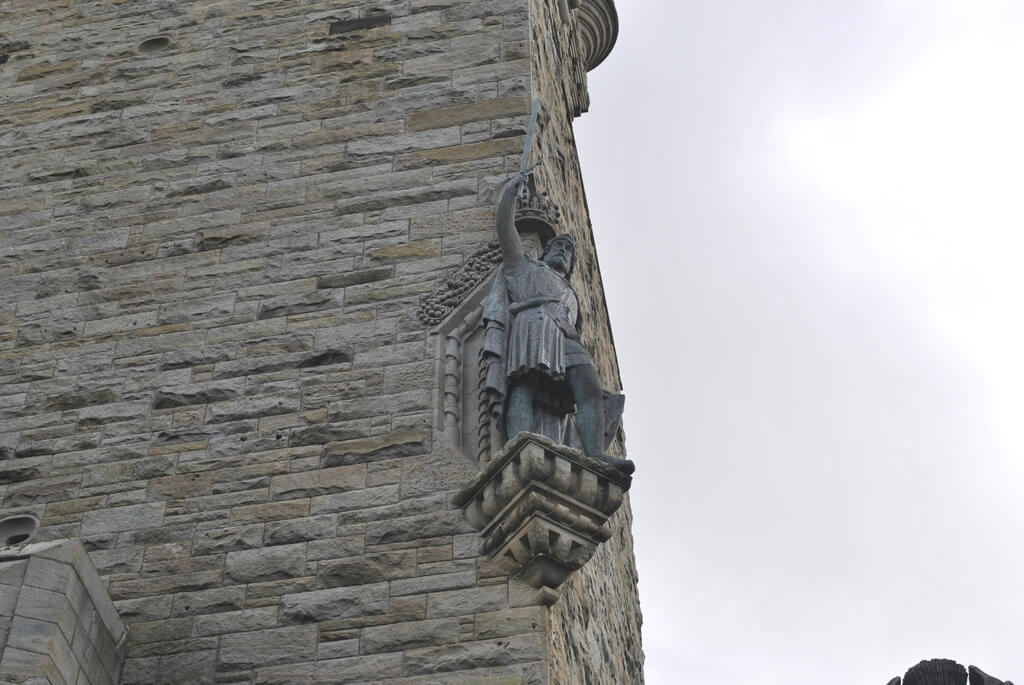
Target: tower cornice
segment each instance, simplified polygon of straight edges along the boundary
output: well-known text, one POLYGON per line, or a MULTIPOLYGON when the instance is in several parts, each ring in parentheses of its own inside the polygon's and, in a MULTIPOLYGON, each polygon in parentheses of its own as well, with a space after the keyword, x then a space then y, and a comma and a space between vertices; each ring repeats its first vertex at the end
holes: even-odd
POLYGON ((583 57, 588 71, 595 68, 610 54, 617 40, 619 28, 619 22, 614 0, 575 0, 578 4, 576 10, 582 47, 584 53, 583 57))

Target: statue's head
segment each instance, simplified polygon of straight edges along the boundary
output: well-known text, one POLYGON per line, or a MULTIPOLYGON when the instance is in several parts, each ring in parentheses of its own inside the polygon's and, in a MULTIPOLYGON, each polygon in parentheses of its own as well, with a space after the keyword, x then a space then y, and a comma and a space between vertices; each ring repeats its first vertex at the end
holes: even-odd
POLYGON ((569 234, 560 234, 551 239, 545 247, 541 260, 550 267, 555 269, 562 273, 568 278, 571 274, 576 262, 576 247, 574 239, 569 234))

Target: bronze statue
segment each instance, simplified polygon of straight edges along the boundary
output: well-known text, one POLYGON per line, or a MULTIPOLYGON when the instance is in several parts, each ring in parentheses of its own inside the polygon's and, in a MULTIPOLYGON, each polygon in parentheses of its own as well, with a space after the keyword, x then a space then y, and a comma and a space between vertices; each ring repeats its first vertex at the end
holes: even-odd
POLYGON ((630 475, 635 467, 632 461, 605 454, 617 427, 623 397, 602 390, 592 358, 581 342, 580 301, 569 281, 576 259, 575 241, 567 233, 548 239, 539 261, 526 253, 515 224, 516 197, 530 173, 522 170, 507 181, 498 194, 496 224, 503 264, 484 309, 483 322, 486 328, 483 353, 488 362, 487 388, 492 412, 509 437, 524 431, 543 434, 563 444, 580 447, 586 455, 609 463, 630 475))
POLYGON ((902 679, 897 677, 889 681, 888 685, 935 685, 1014 685, 1009 681, 1002 681, 989 675, 977 667, 973 665, 966 669, 955 661, 946 659, 933 659, 920 662, 908 670, 902 679))

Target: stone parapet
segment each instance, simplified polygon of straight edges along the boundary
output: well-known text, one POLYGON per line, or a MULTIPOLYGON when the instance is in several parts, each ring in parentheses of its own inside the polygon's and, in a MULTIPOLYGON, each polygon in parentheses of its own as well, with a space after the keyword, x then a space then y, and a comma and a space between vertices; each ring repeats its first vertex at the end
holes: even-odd
POLYGON ((605 463, 588 457, 578 450, 559 445, 542 436, 524 433, 514 437, 487 467, 453 498, 453 503, 460 508, 471 525, 482 533, 483 550, 502 570, 520 577, 539 590, 536 601, 552 605, 558 598, 557 589, 572 572, 583 566, 612 534, 607 524, 609 518, 621 505, 632 479, 605 463))

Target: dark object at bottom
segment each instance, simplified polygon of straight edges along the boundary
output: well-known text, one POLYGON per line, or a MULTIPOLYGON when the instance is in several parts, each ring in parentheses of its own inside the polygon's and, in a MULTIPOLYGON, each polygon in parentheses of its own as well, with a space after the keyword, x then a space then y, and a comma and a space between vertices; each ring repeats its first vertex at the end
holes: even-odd
POLYGON ((635 470, 635 464, 632 460, 619 458, 609 455, 604 455, 600 458, 616 468, 624 474, 628 476, 633 474, 635 470))
MULTIPOLYGON (((1014 685, 1009 681, 1002 681, 987 674, 974 666, 970 666, 968 670, 955 661, 944 659, 934 659, 922 661, 907 671, 902 680, 902 685, 1014 685)), ((901 685, 901 679, 897 677, 889 681, 888 685, 901 685)))

